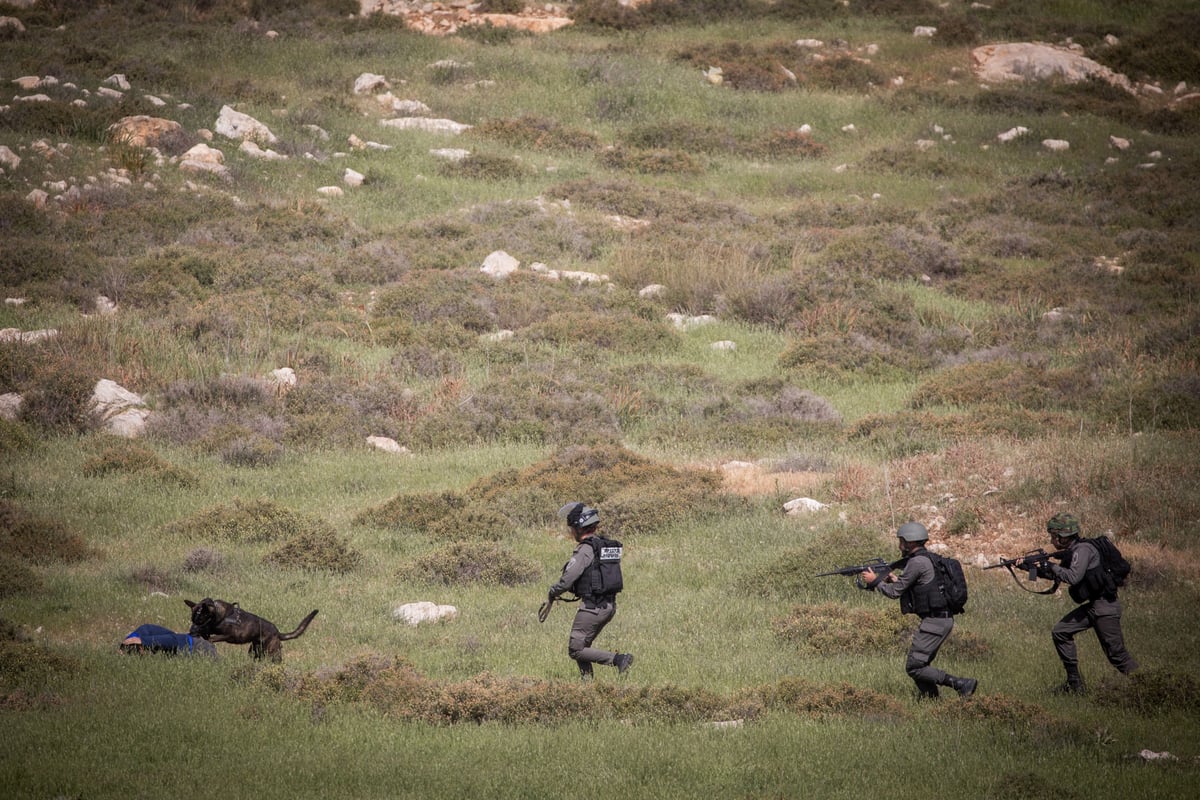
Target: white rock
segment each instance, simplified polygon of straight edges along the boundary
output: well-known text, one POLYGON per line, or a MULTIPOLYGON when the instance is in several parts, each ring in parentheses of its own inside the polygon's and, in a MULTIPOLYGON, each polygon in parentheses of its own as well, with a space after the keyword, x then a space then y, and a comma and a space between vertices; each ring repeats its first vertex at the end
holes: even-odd
POLYGON ((270 149, 263 149, 254 141, 250 139, 243 139, 238 149, 244 153, 253 158, 272 161, 279 160, 287 160, 288 156, 282 154, 270 149))
POLYGON ((336 198, 344 196, 344 190, 338 186, 324 186, 318 188, 317 192, 323 196, 336 198))
POLYGON ((17 393, 5 393, 0 396, 0 419, 12 421, 17 419, 23 399, 21 395, 17 393))
POLYGON ((923 37, 925 38, 932 37, 937 33, 937 28, 932 26, 916 26, 913 31, 913 37, 923 37))
POLYGON ((479 271, 494 278, 500 279, 505 278, 519 268, 521 262, 503 251, 494 251, 486 257, 479 271))
POLYGON ((283 367, 273 370, 270 374, 271 382, 281 389, 287 389, 294 388, 297 384, 297 376, 293 369, 289 367, 283 367))
POLYGON ((355 79, 353 87, 354 94, 363 94, 389 88, 388 82, 384 76, 371 73, 363 73, 355 79))
POLYGON ((20 164, 22 159, 6 145, 0 145, 0 166, 10 169, 16 169, 20 164))
POLYGON ((710 349, 717 351, 725 351, 729 352, 736 351, 737 347, 736 342, 729 340, 722 340, 720 341, 716 341, 710 344, 710 349))
POLYGON ((450 605, 440 605, 427 601, 420 601, 401 605, 393 610, 393 618, 399 621, 403 621, 410 625, 415 626, 423 622, 434 622, 444 620, 454 620, 458 614, 457 607, 450 605))
POLYGON ((447 119, 439 119, 423 117, 402 117, 379 121, 382 126, 394 128, 401 130, 412 130, 431 133, 440 133, 456 135, 470 129, 471 125, 460 123, 447 119))
POLYGON ((639 296, 645 298, 653 298, 661 296, 666 291, 666 287, 661 284, 649 284, 638 291, 639 296))
POLYGON ((997 139, 1001 142, 1005 143, 1010 142, 1021 136, 1030 133, 1029 129, 1023 126, 1017 126, 997 135, 997 139))
POLYGON ((786 502, 783 506, 784 511, 789 514, 813 513, 826 509, 828 505, 811 498, 805 497, 800 497, 786 502))
POLYGON ((267 126, 250 116, 225 105, 221 109, 214 128, 216 133, 231 139, 248 139, 269 144, 276 144, 278 139, 267 126))
POLYGON ((1058 152, 1068 150, 1070 146, 1069 142, 1065 140, 1055 139, 1046 139, 1041 142, 1043 147, 1049 150, 1058 152))
POLYGON ((432 149, 428 152, 436 158, 449 161, 460 161, 470 155, 470 151, 465 149, 453 148, 440 148, 436 149, 432 149))
POLYGON ((124 74, 113 74, 102 81, 103 85, 112 86, 123 91, 127 91, 131 89, 131 85, 124 74))
POLYGON ((503 329, 492 333, 483 334, 479 337, 481 341, 489 343, 496 343, 513 339, 516 334, 511 330, 507 329, 503 329))
POLYGON ((388 437, 371 435, 366 438, 366 443, 371 447, 385 452, 397 454, 410 454, 411 451, 394 440, 388 437))
POLYGON ((1129 148, 1131 144, 1130 140, 1115 136, 1116 135, 1109 135, 1109 144, 1119 150, 1125 150, 1129 148))
POLYGON ((365 176, 361 173, 349 168, 346 168, 343 177, 343 183, 352 187, 358 187, 362 186, 365 180, 365 176))

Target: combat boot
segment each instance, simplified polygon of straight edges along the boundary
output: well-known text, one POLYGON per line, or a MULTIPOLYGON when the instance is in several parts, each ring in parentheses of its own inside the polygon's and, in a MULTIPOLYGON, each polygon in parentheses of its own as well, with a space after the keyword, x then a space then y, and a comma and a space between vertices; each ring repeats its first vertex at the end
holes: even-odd
POLYGON ((593 679, 593 667, 591 662, 577 661, 581 680, 588 681, 593 679))
POLYGON ((632 665, 634 658, 632 654, 627 654, 619 653, 613 658, 613 663, 617 668, 619 674, 624 674, 632 665))
POLYGON ((916 686, 918 690, 918 701, 938 700, 940 696, 939 690, 937 685, 931 682, 921 681, 917 681, 916 686))
POLYGON ((972 696, 976 689, 979 682, 976 679, 970 678, 956 678, 951 678, 948 685, 958 693, 960 697, 966 698, 972 696))
POLYGON ((1086 687, 1078 668, 1067 667, 1066 672, 1066 681, 1062 684, 1054 689, 1054 693, 1059 694, 1086 694, 1086 687))

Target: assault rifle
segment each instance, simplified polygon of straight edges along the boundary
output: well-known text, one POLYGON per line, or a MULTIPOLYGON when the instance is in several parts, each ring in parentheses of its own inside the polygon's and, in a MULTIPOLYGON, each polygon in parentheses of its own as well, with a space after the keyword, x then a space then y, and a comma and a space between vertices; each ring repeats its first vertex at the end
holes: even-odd
POLYGON ((813 577, 822 577, 832 575, 857 576, 869 570, 880 576, 885 575, 902 564, 904 559, 890 563, 881 558, 876 557, 857 565, 843 567, 819 574, 813 577))
POLYGON ((1055 577, 1048 577, 1054 582, 1047 590, 1035 591, 1024 586, 1016 574, 1016 569, 1027 570, 1027 580, 1033 582, 1042 576, 1043 568, 1050 559, 1061 559, 1067 555, 1068 551, 1064 550, 1048 553, 1041 548, 1026 552, 1022 557, 1010 559, 1001 559, 997 564, 986 566, 983 570, 987 570, 1004 567, 1011 574, 1019 587, 1026 591, 1036 594, 1052 594, 1059 588, 1060 580, 1055 577))

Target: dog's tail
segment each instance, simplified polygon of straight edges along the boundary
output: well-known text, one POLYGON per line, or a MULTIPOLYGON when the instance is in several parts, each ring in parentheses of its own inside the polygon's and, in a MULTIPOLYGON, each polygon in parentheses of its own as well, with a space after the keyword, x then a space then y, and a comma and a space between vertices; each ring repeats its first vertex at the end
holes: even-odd
POLYGON ((283 641, 290 640, 300 637, 305 631, 310 623, 317 614, 319 610, 314 610, 304 618, 296 629, 289 633, 280 635, 279 639, 283 641))

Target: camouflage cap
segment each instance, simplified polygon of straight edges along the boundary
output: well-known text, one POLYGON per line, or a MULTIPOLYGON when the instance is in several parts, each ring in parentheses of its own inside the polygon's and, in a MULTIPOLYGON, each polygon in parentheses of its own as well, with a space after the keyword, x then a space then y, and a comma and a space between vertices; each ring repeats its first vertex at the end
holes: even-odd
POLYGON ((1067 513, 1059 513, 1050 518, 1047 523, 1047 532, 1055 536, 1066 538, 1077 536, 1080 534, 1080 525, 1078 520, 1074 515, 1067 513))

